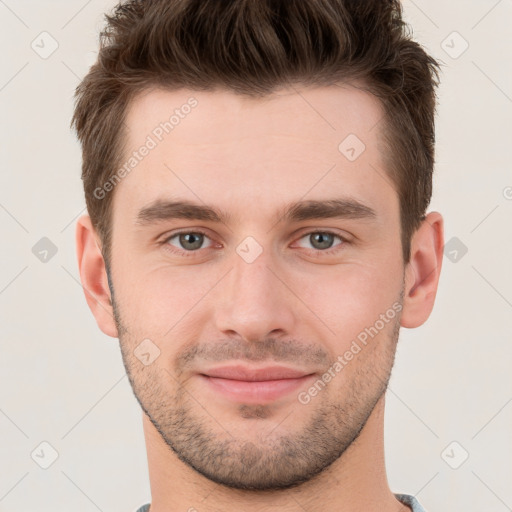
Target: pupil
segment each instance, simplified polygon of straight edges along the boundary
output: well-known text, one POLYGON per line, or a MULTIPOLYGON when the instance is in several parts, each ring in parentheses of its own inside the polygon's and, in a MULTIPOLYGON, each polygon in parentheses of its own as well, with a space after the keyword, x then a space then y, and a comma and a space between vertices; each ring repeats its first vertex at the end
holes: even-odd
POLYGON ((184 234, 180 235, 180 243, 185 246, 185 248, 193 249, 197 249, 201 247, 202 243, 202 235, 199 233, 191 233, 187 234, 184 234), (188 246, 187 248, 187 244, 189 244, 188 246), (189 246, 192 245, 192 247, 189 246))
MULTIPOLYGON (((316 248, 326 249, 332 246, 333 239, 333 235, 326 233, 317 233, 310 235, 310 237, 314 246, 319 246, 316 248)), ((191 249, 198 249, 202 244, 202 234, 198 233, 189 233, 180 235, 180 243, 185 245, 188 244, 192 245, 191 249)))
POLYGON ((313 246, 317 245, 321 246, 316 248, 319 248, 325 249, 331 247, 333 241, 332 238, 334 236, 328 233, 316 233, 310 236, 312 236, 314 241, 313 246))

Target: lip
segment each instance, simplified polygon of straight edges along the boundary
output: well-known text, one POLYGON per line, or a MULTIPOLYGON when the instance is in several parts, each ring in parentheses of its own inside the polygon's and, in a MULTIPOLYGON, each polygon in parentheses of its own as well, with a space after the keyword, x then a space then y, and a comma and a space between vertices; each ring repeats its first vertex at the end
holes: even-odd
POLYGON ((226 366, 214 368, 204 372, 204 374, 210 377, 233 380, 257 382, 258 381, 266 381, 301 378, 311 373, 282 366, 271 366, 260 368, 250 368, 238 365, 239 366, 226 366))
POLYGON ((268 403, 283 397, 295 391, 313 377, 313 373, 281 366, 273 366, 255 369, 241 366, 226 366, 211 369, 198 375, 214 393, 222 395, 232 401, 247 403, 268 403))

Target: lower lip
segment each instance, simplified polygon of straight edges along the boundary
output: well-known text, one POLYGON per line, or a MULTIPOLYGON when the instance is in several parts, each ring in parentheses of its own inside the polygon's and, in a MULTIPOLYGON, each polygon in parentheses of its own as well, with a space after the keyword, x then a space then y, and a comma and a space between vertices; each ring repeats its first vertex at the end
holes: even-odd
POLYGON ((246 403, 254 403, 271 402, 290 394, 306 384, 314 376, 312 374, 298 378, 262 381, 248 381, 234 380, 215 377, 211 377, 204 375, 199 376, 205 380, 212 390, 223 395, 229 399, 234 401, 246 403))

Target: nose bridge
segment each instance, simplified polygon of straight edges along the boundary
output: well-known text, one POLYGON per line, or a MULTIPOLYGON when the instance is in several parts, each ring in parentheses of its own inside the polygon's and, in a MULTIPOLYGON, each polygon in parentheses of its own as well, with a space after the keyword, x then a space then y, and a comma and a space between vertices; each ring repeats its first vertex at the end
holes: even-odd
POLYGON ((217 302, 217 327, 224 332, 235 332, 247 340, 261 340, 273 333, 289 333, 293 326, 294 319, 293 304, 289 293, 280 281, 274 275, 276 264, 274 255, 270 249, 264 248, 253 237, 248 237, 238 245, 232 259, 233 265, 232 270, 227 277, 228 281, 223 288, 221 300, 217 302))
POLYGON ((272 267, 272 256, 269 250, 256 256, 252 254, 253 248, 246 255, 240 255, 239 251, 234 259, 234 266, 231 278, 232 280, 232 292, 238 299, 239 304, 245 301, 256 304, 261 301, 262 297, 268 298, 271 291, 276 287, 275 278, 268 267, 272 267), (256 259, 245 259, 245 256, 252 258, 256 259))

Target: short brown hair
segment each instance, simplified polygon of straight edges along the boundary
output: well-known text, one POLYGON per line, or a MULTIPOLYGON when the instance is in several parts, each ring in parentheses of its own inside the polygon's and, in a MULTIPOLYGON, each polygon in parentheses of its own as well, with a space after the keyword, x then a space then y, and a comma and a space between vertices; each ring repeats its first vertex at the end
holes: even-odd
POLYGON ((98 200, 93 191, 113 176, 123 157, 124 123, 127 107, 136 94, 151 88, 207 90, 226 89, 238 94, 259 97, 270 94, 276 89, 294 84, 320 86, 357 81, 381 100, 385 114, 380 130, 384 142, 386 170, 398 194, 400 205, 401 235, 404 262, 409 262, 411 237, 423 219, 431 198, 434 160, 434 123, 439 64, 412 40, 402 16, 399 0, 130 0, 117 4, 111 15, 106 15, 106 26, 100 35, 100 48, 97 61, 76 89, 74 113, 71 124, 76 129, 83 153, 82 176, 88 212, 101 240, 103 257, 109 266, 112 227, 110 218, 113 192, 98 200))

